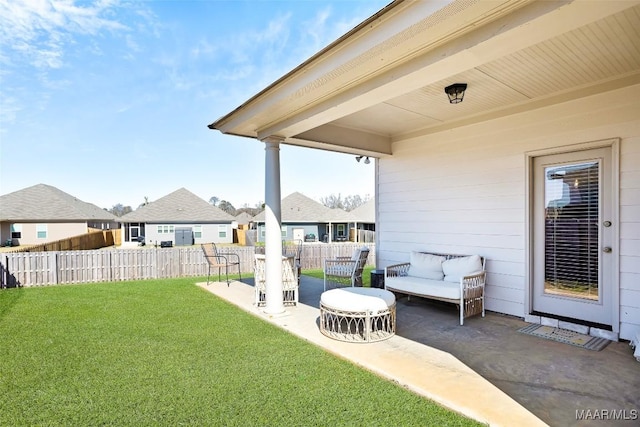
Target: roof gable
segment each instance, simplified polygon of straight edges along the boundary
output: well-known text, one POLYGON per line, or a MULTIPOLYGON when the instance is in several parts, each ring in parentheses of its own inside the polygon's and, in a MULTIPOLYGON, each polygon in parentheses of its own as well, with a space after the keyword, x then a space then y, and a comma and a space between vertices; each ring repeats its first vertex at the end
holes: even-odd
POLYGON ((249 224, 253 219, 253 217, 249 214, 248 213, 243 211, 235 217, 236 221, 240 224, 249 224))
POLYGON ((236 218, 212 205, 184 188, 181 188, 157 200, 139 208, 132 212, 123 216, 120 221, 127 222, 143 222, 147 223, 160 222, 188 223, 203 222, 231 222, 236 218))
POLYGON ((351 213, 355 218, 356 221, 361 222, 371 223, 375 223, 375 199, 371 199, 366 202, 358 207, 352 210, 351 213))
POLYGON ((0 196, 0 221, 119 221, 119 218, 107 211, 95 205, 82 201, 71 195, 62 191, 55 187, 44 184, 38 184, 33 186, 4 195, 0 196))
MULTIPOLYGON (((303 222, 312 223, 337 222, 349 222, 354 220, 349 213, 339 209, 331 209, 312 199, 298 192, 294 192, 281 200, 281 221, 287 223, 303 222)), ((266 220, 264 211, 254 217, 254 221, 264 222, 266 220)))

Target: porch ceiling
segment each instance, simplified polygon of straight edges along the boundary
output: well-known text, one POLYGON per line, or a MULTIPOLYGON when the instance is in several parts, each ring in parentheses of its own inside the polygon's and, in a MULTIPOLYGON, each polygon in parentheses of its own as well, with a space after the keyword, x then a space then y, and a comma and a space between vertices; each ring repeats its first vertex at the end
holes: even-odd
POLYGON ((640 1, 495 1, 455 0, 439 10, 440 2, 414 2, 396 1, 232 112, 209 126, 222 132, 258 138, 277 135, 285 138, 285 143, 378 157, 391 154, 393 141, 486 120, 610 90, 640 84, 640 1), (450 105, 443 88, 455 82, 467 83, 468 87, 463 103, 450 105))

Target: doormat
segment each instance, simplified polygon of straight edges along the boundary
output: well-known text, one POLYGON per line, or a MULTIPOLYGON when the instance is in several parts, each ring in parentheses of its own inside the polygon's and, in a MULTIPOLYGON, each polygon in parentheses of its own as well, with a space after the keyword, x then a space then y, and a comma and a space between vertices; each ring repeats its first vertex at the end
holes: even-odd
POLYGON ((569 330, 536 324, 533 324, 526 327, 519 329, 518 332, 527 334, 583 348, 590 350, 599 351, 606 347, 609 344, 610 340, 603 338, 590 336, 569 330))

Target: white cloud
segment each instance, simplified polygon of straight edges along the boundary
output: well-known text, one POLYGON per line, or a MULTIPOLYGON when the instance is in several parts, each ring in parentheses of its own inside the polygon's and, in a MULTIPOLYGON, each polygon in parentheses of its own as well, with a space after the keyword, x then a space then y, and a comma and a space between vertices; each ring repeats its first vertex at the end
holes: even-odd
POLYGON ((0 95, 14 99, 15 107, 2 117, 2 123, 15 123, 19 112, 29 110, 23 105, 46 102, 52 92, 68 87, 69 80, 61 77, 84 55, 100 57, 105 55, 104 48, 109 46, 109 39, 105 35, 121 39, 121 49, 135 53, 140 51, 130 25, 138 25, 136 29, 148 27, 153 31, 153 16, 150 12, 141 13, 147 8, 147 4, 116 0, 0 0, 0 45, 2 49, 0 56, 0 68, 4 71, 0 76, 0 95))
POLYGON ((94 35, 103 30, 114 31, 126 30, 127 26, 115 20, 104 17, 109 11, 118 6, 116 1, 100 1, 88 6, 76 6, 74 0, 0 0, 0 42, 7 50, 12 51, 16 54, 15 60, 20 61, 26 60, 37 68, 58 68, 63 65, 64 51, 66 46, 71 43, 75 34, 89 34, 94 35))
MULTIPOLYGON (((22 109, 19 105, 15 98, 11 97, 4 97, 0 97, 0 123, 10 123, 14 121, 18 112, 22 109)), ((4 130, 2 126, 0 126, 0 132, 3 132, 4 130)))
POLYGON ((327 34, 327 21, 331 14, 331 7, 326 7, 318 12, 314 18, 305 22, 302 28, 303 32, 313 40, 306 48, 312 52, 316 52, 330 42, 329 38, 333 39, 333 33, 329 37, 327 34))

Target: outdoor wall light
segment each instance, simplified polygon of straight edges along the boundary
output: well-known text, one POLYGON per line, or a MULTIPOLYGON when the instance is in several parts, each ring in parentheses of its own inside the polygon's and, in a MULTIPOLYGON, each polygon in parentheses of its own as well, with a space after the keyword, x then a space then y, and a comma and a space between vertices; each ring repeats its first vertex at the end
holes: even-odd
POLYGON ((464 97, 464 94, 467 88, 467 83, 456 83, 444 88, 445 92, 448 96, 449 100, 451 104, 456 104, 462 102, 464 97))
MULTIPOLYGON (((363 157, 366 157, 364 156, 356 156, 356 161, 359 162, 361 161, 363 157)), ((369 164, 370 162, 370 160, 368 156, 367 156, 364 161, 365 164, 369 164)))

